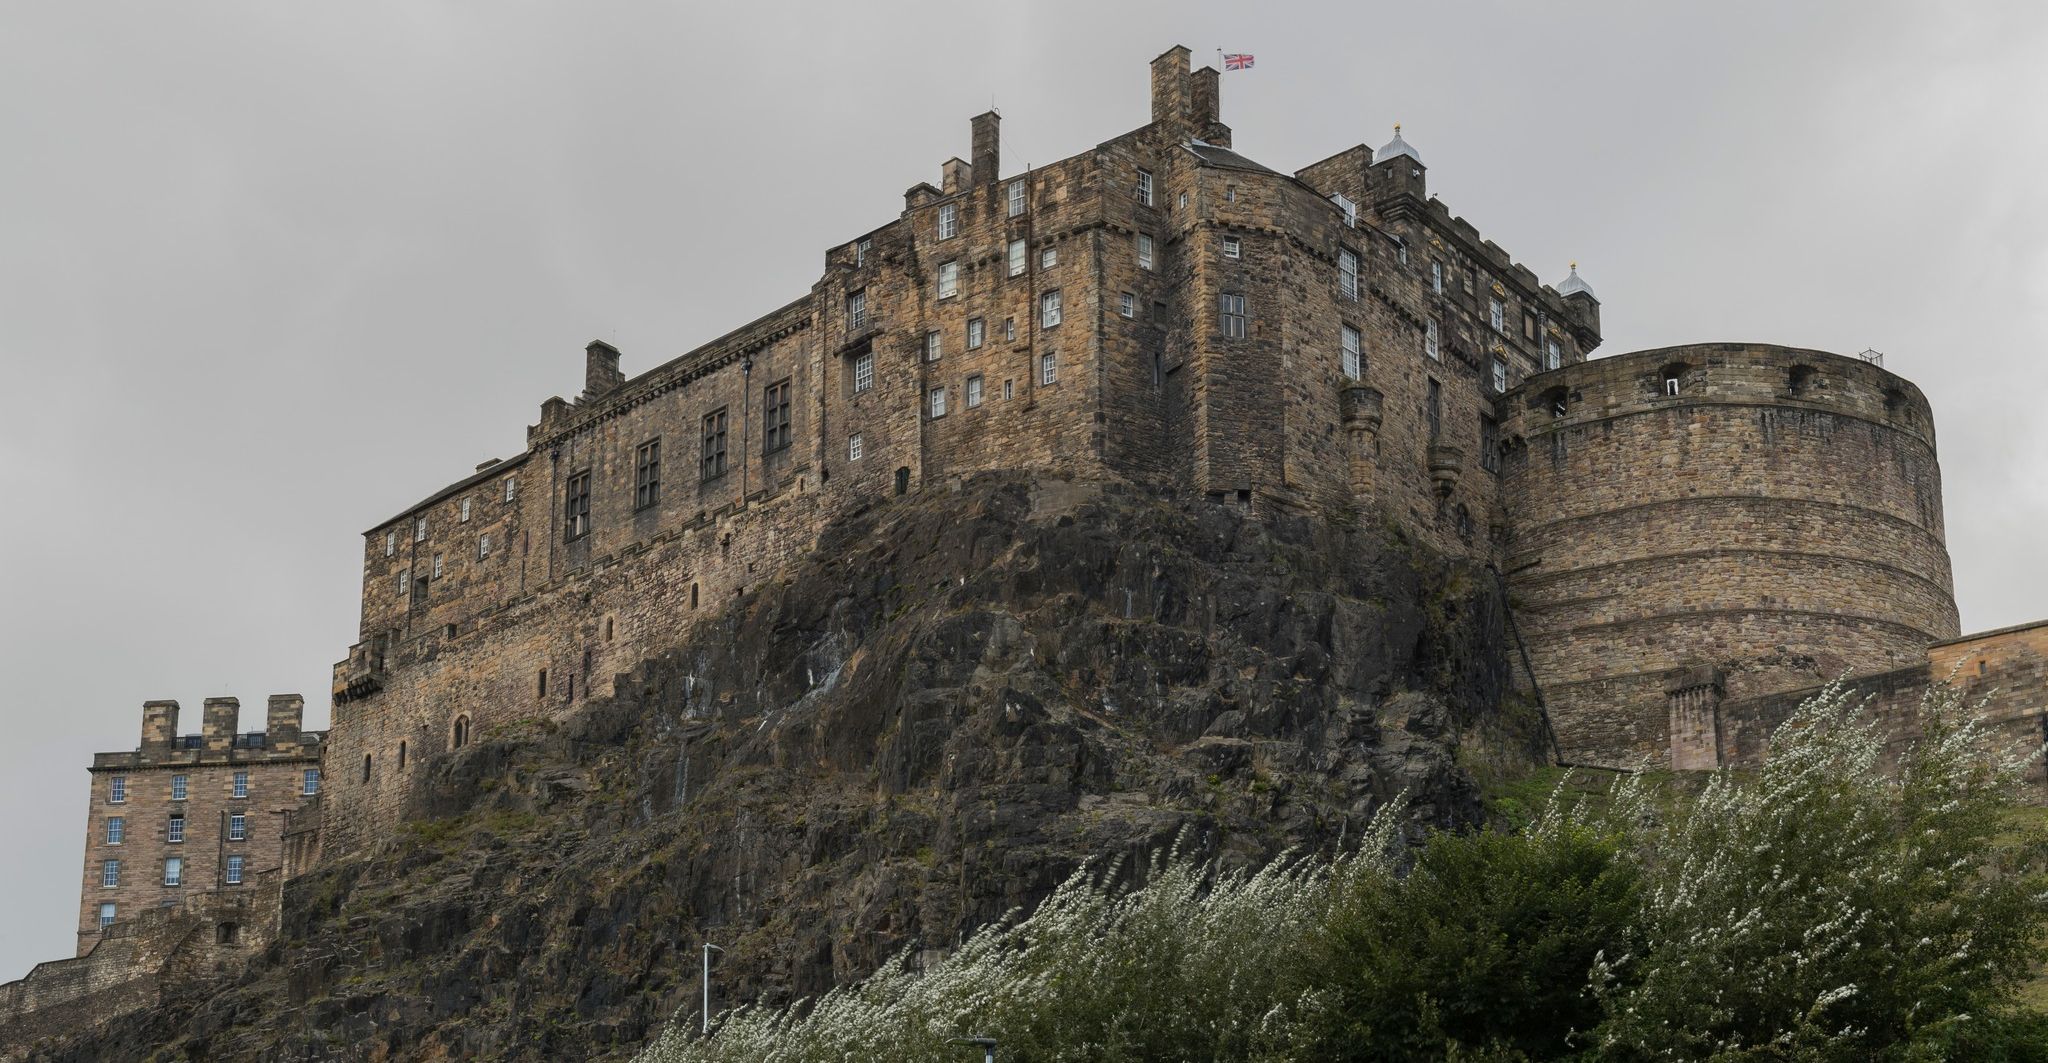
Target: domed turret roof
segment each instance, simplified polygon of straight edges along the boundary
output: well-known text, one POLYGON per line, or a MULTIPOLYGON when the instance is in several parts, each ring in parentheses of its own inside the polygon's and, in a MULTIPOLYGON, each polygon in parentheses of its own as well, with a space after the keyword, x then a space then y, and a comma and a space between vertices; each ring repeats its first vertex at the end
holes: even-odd
POLYGON ((1570 263, 1570 272, 1568 277, 1556 287, 1560 295, 1568 296, 1579 293, 1583 293, 1598 300, 1592 289, 1576 272, 1576 261, 1570 263))
POLYGON ((1395 134, 1393 139, 1374 153, 1374 164, 1382 163, 1404 155, 1413 159, 1418 163, 1422 162, 1419 153, 1400 136, 1401 126, 1397 123, 1394 128, 1395 134))

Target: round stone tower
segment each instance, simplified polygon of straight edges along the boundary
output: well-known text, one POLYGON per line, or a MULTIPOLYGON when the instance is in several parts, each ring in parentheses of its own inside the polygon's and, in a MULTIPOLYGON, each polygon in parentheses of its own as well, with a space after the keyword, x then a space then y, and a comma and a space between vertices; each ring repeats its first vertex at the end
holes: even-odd
POLYGON ((1535 673, 1567 761, 1621 766, 1645 763, 1704 768, 1757 748, 1762 736, 1743 732, 1742 699, 1810 686, 1837 677, 1925 664, 1928 644, 1958 635, 1930 407, 1915 385, 1868 362, 1810 350, 1751 344, 1708 344, 1658 349, 1599 359, 1530 377, 1503 401, 1503 497, 1512 537, 1506 568, 1535 673))

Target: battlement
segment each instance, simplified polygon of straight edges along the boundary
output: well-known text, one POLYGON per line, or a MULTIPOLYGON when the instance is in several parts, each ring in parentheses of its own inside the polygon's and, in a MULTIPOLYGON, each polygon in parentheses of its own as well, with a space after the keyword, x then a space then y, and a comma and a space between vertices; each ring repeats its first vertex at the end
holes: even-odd
POLYGON ((240 701, 233 697, 211 697, 204 700, 200 733, 178 735, 181 707, 177 700, 152 700, 144 703, 140 742, 135 750, 95 754, 94 770, 169 765, 189 765, 283 759, 316 759, 323 732, 302 730, 304 698, 296 693, 269 696, 264 730, 239 731, 240 701))

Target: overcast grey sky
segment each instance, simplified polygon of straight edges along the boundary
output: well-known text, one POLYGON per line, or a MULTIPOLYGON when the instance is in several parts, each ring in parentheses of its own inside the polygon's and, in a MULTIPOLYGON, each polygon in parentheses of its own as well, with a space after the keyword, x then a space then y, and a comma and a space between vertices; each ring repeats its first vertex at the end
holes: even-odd
POLYGON ((877 4, 357 3, 8 4, 0 23, 0 494, 13 508, 0 527, 0 809, 0 980, 72 951, 90 754, 135 745, 142 700, 179 698, 192 730, 204 696, 235 694, 257 728, 267 693, 304 692, 312 726, 325 726, 329 668, 354 641, 362 531, 490 457, 515 453, 543 398, 580 388, 584 342, 611 339, 635 373, 800 295, 821 271, 823 249, 894 217, 904 190, 968 148, 967 118, 996 102, 1007 170, 1064 157, 1147 121, 1147 61, 1174 43, 1255 53, 1256 69, 1223 79, 1223 112, 1244 154, 1288 171, 1404 125, 1442 199, 1552 284, 1574 257, 1602 299, 1607 353, 1688 341, 1765 340, 1851 353, 1872 346, 1929 394, 1937 414, 1956 587, 1966 631, 2048 617, 2041 345, 2048 323, 2048 4, 1645 4, 1447 3, 877 4))

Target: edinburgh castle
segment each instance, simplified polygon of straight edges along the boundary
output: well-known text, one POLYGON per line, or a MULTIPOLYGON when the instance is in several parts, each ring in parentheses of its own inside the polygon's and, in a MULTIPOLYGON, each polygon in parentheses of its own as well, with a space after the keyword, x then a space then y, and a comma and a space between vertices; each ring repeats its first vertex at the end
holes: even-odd
MULTIPOLYGON (((648 662, 704 636, 709 619, 819 558, 831 530, 922 497, 940 502, 991 474, 1221 509, 1248 519, 1375 528, 1500 585, 1509 689, 1540 711, 1550 759, 1605 770, 1708 769, 1766 758, 1770 728, 1814 688, 1842 676, 1897 717, 1931 680, 1999 692, 1988 709, 2016 739, 2041 740, 2048 625, 1961 637, 1945 542, 1934 414, 1918 389, 1873 360, 1757 343, 1706 343, 1600 357, 1600 303, 1574 266, 1547 284, 1429 192, 1423 156, 1398 130, 1381 147, 1354 146, 1288 174, 1237 154, 1222 116, 1218 74, 1175 47, 1150 64, 1151 122, 1051 165, 1004 170, 996 112, 970 119, 968 157, 947 160, 888 223, 829 246, 813 287, 703 346, 628 376, 621 351, 600 340, 584 348, 581 392, 542 401, 522 452, 491 460, 364 531, 359 640, 334 667, 330 729, 302 733, 296 696, 272 697, 266 731, 237 734, 234 699, 207 699, 202 736, 179 736, 177 702, 150 702, 137 749, 96 756, 79 913, 79 958, 45 965, 0 996, 0 1016, 40 1025, 87 1000, 141 1006, 147 980, 269 940, 285 880, 388 844, 420 806, 422 773, 488 736, 566 721, 648 662)), ((692 711, 712 714, 737 692, 704 679, 683 693, 692 711)), ((842 661, 819 662, 808 682, 823 690, 842 661)))

